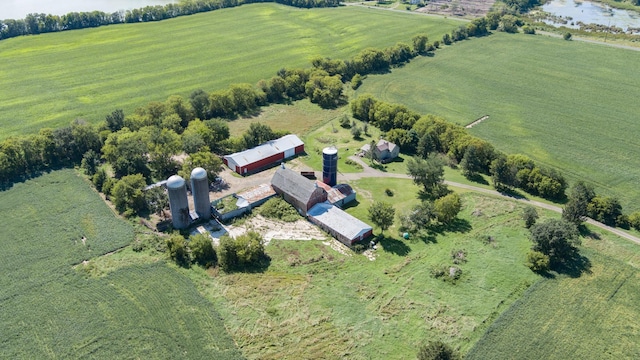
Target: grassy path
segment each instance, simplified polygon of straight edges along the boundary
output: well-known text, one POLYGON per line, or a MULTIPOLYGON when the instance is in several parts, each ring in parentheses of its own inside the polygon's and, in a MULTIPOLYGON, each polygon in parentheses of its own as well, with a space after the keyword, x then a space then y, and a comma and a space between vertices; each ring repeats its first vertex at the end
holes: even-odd
MULTIPOLYGON (((559 213, 562 213, 562 208, 558 206, 553 205, 538 201, 506 195, 497 191, 466 184, 449 181, 444 181, 447 185, 475 192, 491 195, 513 200, 533 206, 545 209, 559 213)), ((372 168, 360 158, 356 156, 351 156, 350 158, 363 166, 363 171, 359 173, 342 173, 340 177, 341 180, 355 180, 370 177, 411 178, 405 174, 391 173, 383 172, 372 168)), ((586 222, 599 228, 631 241, 640 245, 640 238, 630 234, 622 230, 608 226, 591 218, 587 218, 586 222)))

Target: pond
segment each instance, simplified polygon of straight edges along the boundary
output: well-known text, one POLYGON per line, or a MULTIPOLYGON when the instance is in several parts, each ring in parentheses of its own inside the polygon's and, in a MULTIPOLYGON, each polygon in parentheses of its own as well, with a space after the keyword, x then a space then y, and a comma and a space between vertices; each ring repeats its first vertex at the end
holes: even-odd
POLYGON ((0 3, 0 19, 21 19, 30 13, 42 13, 56 15, 63 15, 72 12, 90 12, 96 10, 111 13, 120 10, 128 10, 153 5, 165 5, 171 3, 178 2, 175 0, 2 0, 0 3))
MULTIPOLYGON (((640 28, 640 13, 627 10, 611 8, 608 5, 595 2, 575 0, 552 0, 541 7, 543 11, 568 20, 565 26, 573 28, 578 28, 577 22, 581 22, 587 24, 597 24, 607 26, 614 26, 622 29, 626 31, 629 28, 640 28)), ((547 21, 550 23, 554 21, 547 21)))

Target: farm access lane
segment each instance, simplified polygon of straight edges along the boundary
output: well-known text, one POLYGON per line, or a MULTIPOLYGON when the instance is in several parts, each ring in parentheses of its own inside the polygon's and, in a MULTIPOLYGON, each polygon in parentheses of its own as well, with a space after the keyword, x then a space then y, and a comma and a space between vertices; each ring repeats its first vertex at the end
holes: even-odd
MULTIPOLYGON (((512 196, 506 195, 497 191, 445 180, 445 184, 455 187, 471 191, 499 197, 516 201, 540 208, 545 209, 559 213, 562 213, 562 208, 557 206, 537 201, 524 198, 516 198, 512 196)), ((360 164, 363 168, 363 172, 359 173, 339 173, 339 180, 356 180, 371 177, 385 177, 410 179, 409 175, 404 174, 390 173, 385 172, 372 168, 360 158, 356 156, 349 156, 350 159, 360 164)), ((611 227, 590 218, 587 218, 586 222, 599 228, 610 232, 621 237, 636 243, 640 245, 640 238, 639 238, 619 229, 611 227)))

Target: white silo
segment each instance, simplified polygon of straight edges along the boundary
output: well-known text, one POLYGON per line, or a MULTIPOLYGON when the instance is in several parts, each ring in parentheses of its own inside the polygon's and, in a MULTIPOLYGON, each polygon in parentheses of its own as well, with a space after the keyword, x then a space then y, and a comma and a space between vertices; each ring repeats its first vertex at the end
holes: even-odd
POLYGON ((193 196, 195 210, 200 219, 208 220, 211 216, 211 205, 209 195, 209 183, 206 170, 200 167, 194 168, 191 173, 191 188, 193 196))
POLYGON ((186 183, 184 179, 177 175, 172 175, 167 181, 166 187, 167 185, 173 227, 177 229, 183 229, 188 227, 190 222, 189 209, 187 195, 186 183))

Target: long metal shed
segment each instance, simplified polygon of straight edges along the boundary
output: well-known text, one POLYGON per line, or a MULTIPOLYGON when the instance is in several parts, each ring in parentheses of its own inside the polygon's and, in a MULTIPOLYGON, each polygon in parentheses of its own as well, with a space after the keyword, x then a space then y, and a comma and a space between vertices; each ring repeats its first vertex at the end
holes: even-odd
POLYGON ((295 134, 289 134, 278 139, 269 141, 254 148, 224 156, 223 161, 229 168, 239 174, 244 175, 250 174, 267 168, 276 165, 284 160, 295 156, 304 152, 304 144, 295 134))

